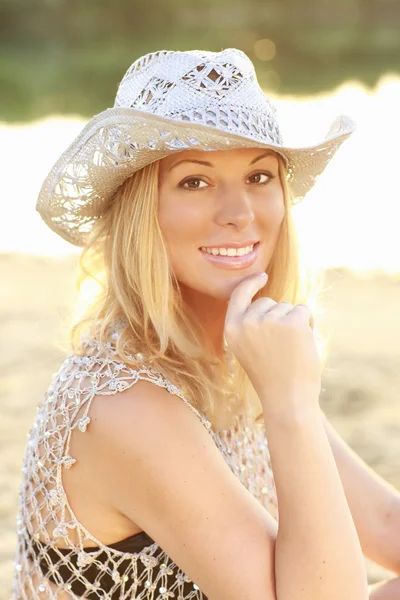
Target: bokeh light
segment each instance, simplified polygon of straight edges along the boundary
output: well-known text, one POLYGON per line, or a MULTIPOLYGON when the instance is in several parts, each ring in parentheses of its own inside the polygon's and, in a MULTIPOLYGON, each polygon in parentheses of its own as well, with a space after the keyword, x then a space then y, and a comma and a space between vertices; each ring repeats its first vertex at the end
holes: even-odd
POLYGON ((254 44, 253 51, 256 57, 257 58, 262 61, 270 61, 275 57, 276 53, 276 45, 272 40, 268 39, 260 39, 254 44))

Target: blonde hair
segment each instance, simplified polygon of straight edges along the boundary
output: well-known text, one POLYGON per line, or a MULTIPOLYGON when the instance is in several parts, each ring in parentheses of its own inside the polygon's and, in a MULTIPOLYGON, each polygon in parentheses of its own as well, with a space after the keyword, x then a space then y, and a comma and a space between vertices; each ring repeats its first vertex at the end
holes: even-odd
MULTIPOLYGON (((110 338, 110 333, 117 322, 122 323, 116 346, 118 356, 128 365, 136 365, 130 356, 140 351, 145 357, 146 363, 182 389, 189 401, 215 424, 219 421, 219 413, 232 414, 251 407, 259 413, 261 409, 248 377, 233 356, 229 370, 225 360, 220 360, 211 354, 201 329, 182 300, 179 285, 170 266, 158 220, 158 181, 159 161, 142 168, 123 183, 115 193, 105 213, 96 223, 92 231, 90 241, 81 254, 79 264, 81 273, 78 279, 78 290, 87 279, 97 281, 100 291, 71 328, 70 337, 73 349, 78 354, 84 352, 81 337, 86 330, 95 336, 103 347, 110 338)), ((316 291, 316 279, 310 279, 310 274, 300 269, 298 240, 290 208, 291 197, 283 160, 279 157, 281 181, 284 193, 285 213, 276 245, 268 270, 269 277, 267 285, 255 297, 268 296, 278 302, 285 301, 293 303, 308 302, 316 291)))

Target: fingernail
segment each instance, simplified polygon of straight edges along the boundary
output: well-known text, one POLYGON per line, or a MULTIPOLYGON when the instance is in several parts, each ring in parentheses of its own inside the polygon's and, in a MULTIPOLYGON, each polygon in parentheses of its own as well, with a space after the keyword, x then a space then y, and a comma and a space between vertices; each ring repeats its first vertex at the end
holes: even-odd
POLYGON ((256 274, 260 277, 265 277, 268 275, 264 272, 263 272, 256 274))

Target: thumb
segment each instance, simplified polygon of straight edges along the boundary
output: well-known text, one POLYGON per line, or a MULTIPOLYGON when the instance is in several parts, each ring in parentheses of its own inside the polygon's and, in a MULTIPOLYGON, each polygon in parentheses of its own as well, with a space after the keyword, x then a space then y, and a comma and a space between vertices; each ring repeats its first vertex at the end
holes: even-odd
POLYGON ((264 287, 268 280, 268 276, 265 272, 261 272, 246 278, 239 283, 233 291, 229 300, 225 321, 226 323, 235 321, 238 315, 242 315, 247 311, 255 294, 264 287))

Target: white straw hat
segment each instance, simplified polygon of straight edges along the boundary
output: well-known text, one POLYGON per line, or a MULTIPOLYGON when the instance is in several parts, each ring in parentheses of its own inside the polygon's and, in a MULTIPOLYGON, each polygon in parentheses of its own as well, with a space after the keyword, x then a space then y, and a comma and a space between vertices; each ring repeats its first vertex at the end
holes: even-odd
POLYGON ((190 149, 211 151, 250 147, 271 148, 283 156, 287 163, 288 177, 293 194, 293 204, 299 202, 310 189, 342 143, 355 129, 353 121, 344 115, 335 119, 324 141, 311 147, 291 148, 284 146, 279 130, 275 109, 258 84, 253 64, 241 50, 227 49, 221 52, 193 51, 184 52, 160 51, 146 55, 133 63, 124 76, 119 86, 114 106, 94 116, 56 163, 42 185, 36 208, 48 226, 66 240, 78 246, 84 246, 94 223, 105 211, 118 187, 132 174, 147 165, 172 153, 190 149))

